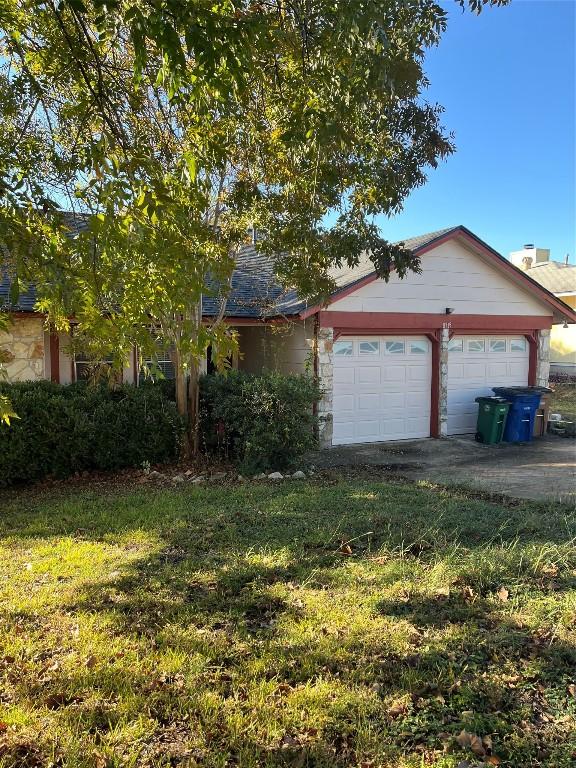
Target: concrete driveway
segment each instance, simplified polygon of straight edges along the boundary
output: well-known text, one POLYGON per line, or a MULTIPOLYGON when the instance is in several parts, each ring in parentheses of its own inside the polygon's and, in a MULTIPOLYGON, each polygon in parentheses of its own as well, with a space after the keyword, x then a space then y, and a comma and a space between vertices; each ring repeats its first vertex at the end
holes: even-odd
POLYGON ((429 439, 388 443, 362 444, 332 448, 314 454, 312 461, 319 469, 368 465, 375 467, 382 466, 383 474, 397 472, 411 479, 447 484, 461 484, 492 492, 503 493, 514 497, 576 503, 576 440, 549 435, 526 444, 503 443, 496 446, 488 446, 476 443, 472 436, 453 437, 439 440, 429 439))

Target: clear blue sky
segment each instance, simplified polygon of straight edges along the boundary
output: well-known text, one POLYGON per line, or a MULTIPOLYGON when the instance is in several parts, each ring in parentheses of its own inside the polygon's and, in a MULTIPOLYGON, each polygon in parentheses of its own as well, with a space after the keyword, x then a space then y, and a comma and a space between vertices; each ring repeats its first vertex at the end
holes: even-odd
POLYGON ((425 69, 431 82, 426 99, 444 105, 444 126, 455 134, 456 153, 429 174, 428 183, 408 197, 402 213, 391 219, 379 220, 385 238, 394 240, 457 224, 465 225, 505 256, 527 243, 551 249, 552 259, 562 260, 567 252, 576 261, 576 119, 575 45, 576 3, 572 0, 512 0, 510 7, 485 9, 480 16, 462 11, 453 0, 443 0, 442 5, 449 10, 449 27, 439 47, 428 52, 425 69))

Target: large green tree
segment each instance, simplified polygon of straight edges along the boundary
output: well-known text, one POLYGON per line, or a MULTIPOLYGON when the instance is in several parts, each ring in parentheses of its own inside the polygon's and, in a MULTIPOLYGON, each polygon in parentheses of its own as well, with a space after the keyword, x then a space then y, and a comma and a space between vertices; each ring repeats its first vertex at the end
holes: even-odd
MULTIPOLYGON (((134 342, 149 360, 167 345, 174 347, 179 374, 178 401, 182 412, 194 413, 197 360, 212 341, 223 354, 233 342, 218 316, 208 327, 201 322, 202 294, 217 291, 224 307, 229 280, 248 227, 258 228, 260 249, 275 256, 277 277, 307 297, 321 298, 331 289, 330 266, 357 263, 365 251, 385 279, 393 268, 401 275, 419 265, 409 252, 386 242, 374 221, 375 215, 396 213, 411 190, 424 183, 426 172, 454 149, 440 122, 441 107, 426 103, 423 65, 426 49, 438 44, 447 22, 446 10, 431 0, 271 0, 260 2, 241 0, 46 0, 0 0, 0 240, 16 288, 34 280, 40 305, 56 328, 66 329, 72 316, 77 324, 76 341, 97 356, 124 363, 134 342), (88 227, 78 234, 60 211, 69 209, 85 216, 88 227)), ((460 0, 460 5, 479 12, 485 3, 503 5, 507 0, 460 0)))

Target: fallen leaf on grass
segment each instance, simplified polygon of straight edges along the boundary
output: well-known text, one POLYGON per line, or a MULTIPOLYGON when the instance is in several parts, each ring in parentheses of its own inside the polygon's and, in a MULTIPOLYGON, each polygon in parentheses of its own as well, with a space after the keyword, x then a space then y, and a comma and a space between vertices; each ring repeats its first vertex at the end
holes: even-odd
POLYGON ((96 665, 97 658, 93 655, 91 655, 85 660, 84 664, 86 668, 91 669, 96 665))
POLYGON ((568 684, 567 690, 568 692, 571 696, 576 698, 576 684, 570 684, 569 686, 568 684))
POLYGON ((395 718, 401 715, 406 713, 407 709, 407 702, 400 700, 392 702, 391 706, 387 709, 387 713, 390 717, 395 718))
POLYGON ((558 566, 554 564, 547 564, 541 567, 541 571, 543 575, 551 577, 558 575, 558 566))
POLYGON ((486 751, 481 738, 476 734, 462 730, 460 734, 456 738, 457 743, 463 748, 468 748, 475 754, 479 756, 485 756, 486 751))
POLYGON ((509 597, 509 591, 503 586, 498 590, 497 594, 498 598, 503 602, 507 601, 509 597))
POLYGON ((339 550, 340 554, 342 554, 348 556, 352 555, 353 551, 349 544, 346 541, 342 540, 340 544, 339 550))

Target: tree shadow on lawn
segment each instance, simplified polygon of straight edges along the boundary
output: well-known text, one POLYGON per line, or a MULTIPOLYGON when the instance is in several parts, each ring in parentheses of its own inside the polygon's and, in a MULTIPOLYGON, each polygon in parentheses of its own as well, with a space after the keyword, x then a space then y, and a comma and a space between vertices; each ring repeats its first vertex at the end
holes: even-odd
MULTIPOLYGON (((150 765, 188 765, 184 758, 193 752, 201 765, 217 765, 207 758, 212 752, 226 758, 231 766, 348 766, 375 758, 421 755, 438 758, 446 746, 447 733, 455 737, 462 729, 492 736, 498 756, 517 768, 536 765, 563 765, 558 756, 564 743, 566 761, 572 752, 570 728, 565 716, 576 709, 566 692, 576 664, 576 646, 545 633, 534 632, 507 616, 500 616, 488 600, 414 598, 399 616, 398 603, 381 601, 377 609, 391 618, 389 629, 394 633, 396 623, 408 623, 421 636, 417 644, 403 653, 391 651, 385 636, 364 636, 361 631, 317 635, 301 643, 285 642, 284 631, 272 625, 250 625, 251 609, 262 619, 261 597, 244 599, 237 619, 230 615, 226 622, 213 622, 199 638, 183 638, 170 628, 200 618, 183 607, 180 615, 174 613, 171 626, 138 635, 149 640, 151 649, 204 656, 209 662, 191 675, 165 674, 148 667, 110 667, 105 658, 100 668, 61 676, 55 686, 33 692, 38 701, 61 700, 59 716, 71 730, 84 732, 102 746, 121 717, 104 705, 116 689, 129 692, 137 699, 134 715, 140 710, 150 721, 150 734, 138 748, 151 756, 150 765), (311 707, 310 690, 324 685, 326 691, 318 707, 326 723, 320 727, 310 715, 307 721, 298 714, 311 707), (430 630, 458 627, 464 631, 435 636, 430 630), (281 734, 271 743, 262 721, 281 734), (369 746, 358 734, 369 729, 375 736, 369 746), (251 670, 254 664, 262 670, 259 683, 251 670), (238 733, 238 719, 246 722, 246 732, 238 733), (171 740, 170 734, 176 729, 181 736, 171 740), (545 763, 556 750, 555 762, 545 763), (98 691, 103 698, 89 698, 98 691), (258 734, 254 719, 261 724, 258 734)), ((139 631, 115 605, 112 609, 117 631, 131 635, 139 631)), ((291 612, 290 605, 265 604, 265 611, 291 612)), ((295 622, 304 618, 304 612, 292 615, 295 622)), ((198 601, 205 616, 204 595, 198 601)), ((239 596, 229 592, 229 601, 239 596)), ((271 573, 263 569, 264 580, 271 573)))
MULTIPOLYGON (((201 750, 200 764, 213 750, 227 757, 229 765, 347 766, 370 757, 357 734, 364 728, 373 731, 384 755, 412 754, 443 749, 442 732, 456 733, 462 728, 495 734, 503 741, 515 734, 514 766, 534 765, 533 756, 550 754, 560 736, 540 685, 552 687, 556 707, 576 665, 575 645, 529 629, 505 614, 487 592, 468 600, 459 593, 435 597, 422 593, 374 602, 373 614, 388 620, 377 636, 350 628, 294 634, 292 630, 307 621, 308 608, 298 595, 309 584, 328 603, 350 564, 362 563, 378 550, 416 569, 433 564, 449 544, 486 549, 488 533, 498 543, 566 544, 571 540, 561 514, 541 519, 532 504, 511 510, 482 502, 439 495, 405 486, 383 488, 373 484, 251 488, 227 498, 226 489, 166 494, 176 509, 158 517, 164 493, 155 494, 150 514, 142 515, 141 505, 151 504, 149 492, 124 497, 118 514, 97 515, 98 500, 85 500, 77 514, 66 511, 65 532, 75 532, 78 539, 110 541, 117 532, 150 530, 158 536, 158 549, 122 566, 119 574, 82 586, 79 598, 60 607, 68 614, 102 615, 112 639, 136 640, 143 653, 182 654, 207 661, 188 678, 154 673, 149 666, 108 664, 60 676, 33 691, 39 702, 52 701, 58 717, 74 731, 85 731, 92 744, 105 744, 118 716, 104 702, 118 691, 131 691, 153 725, 143 751, 150 751, 150 765, 185 765, 185 750, 201 750), (274 743, 265 745, 250 729, 238 736, 238 724, 226 721, 227 701, 249 722, 247 709, 274 711, 270 719, 284 734, 274 743), (320 707, 334 726, 297 725, 294 713, 305 707, 297 698, 324 681, 334 685, 334 694, 325 696, 320 707), (520 669, 518 681, 499 679, 500 669, 511 662, 520 669), (416 638, 399 651, 389 637, 399 630, 416 638), (178 724, 185 735, 176 744, 165 735, 178 724), (268 693, 264 701, 251 689, 257 677, 268 693), (390 697, 403 700, 398 714, 391 714, 390 697), (200 747, 189 735, 194 727, 203 733, 200 747), (462 711, 474 711, 473 722, 463 721, 462 711), (340 540, 350 541, 351 552, 342 551, 340 540), (213 696, 212 710, 202 702, 213 696), (88 692, 102 692, 93 701, 88 692)), ((55 535, 51 519, 45 515, 23 533, 32 538, 55 535)), ((574 587, 573 577, 561 574, 554 579, 557 594, 574 587)), ((463 568, 462 580, 473 579, 463 568)))

